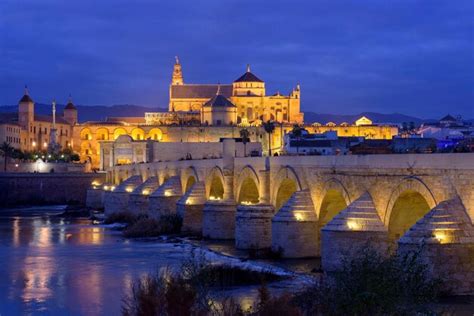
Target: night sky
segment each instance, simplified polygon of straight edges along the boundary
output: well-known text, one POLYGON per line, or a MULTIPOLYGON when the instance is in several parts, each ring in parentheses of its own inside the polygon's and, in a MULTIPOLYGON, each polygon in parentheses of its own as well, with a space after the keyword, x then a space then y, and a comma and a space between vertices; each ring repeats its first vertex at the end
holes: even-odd
POLYGON ((49 103, 53 96, 64 103, 71 92, 76 103, 94 105, 131 104, 167 107, 168 90, 175 54, 182 61, 185 83, 200 83, 231 82, 242 74, 248 62, 254 73, 267 83, 267 94, 279 91, 286 94, 299 82, 302 88, 302 109, 321 113, 353 114, 363 111, 396 112, 428 118, 436 118, 448 113, 474 118, 474 55, 473 32, 474 0, 440 1, 394 1, 390 0, 356 1, 277 1, 215 0, 211 1, 113 0, 0 0, 0 104, 16 104, 22 94, 24 83, 28 84, 32 96, 36 102, 49 103))

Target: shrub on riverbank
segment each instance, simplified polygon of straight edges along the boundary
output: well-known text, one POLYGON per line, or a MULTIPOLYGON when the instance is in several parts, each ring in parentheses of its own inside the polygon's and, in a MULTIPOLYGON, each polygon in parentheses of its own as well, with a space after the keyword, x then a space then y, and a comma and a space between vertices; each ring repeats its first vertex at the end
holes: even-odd
MULTIPOLYGON (((254 284, 258 282, 265 282, 264 277, 256 276, 254 272, 226 266, 213 266, 198 260, 184 264, 179 273, 143 278, 135 283, 132 290, 132 296, 124 300, 123 315, 130 315, 288 315, 431 315, 437 313, 429 308, 436 300, 441 286, 440 281, 430 279, 427 266, 420 263, 418 255, 384 257, 371 250, 361 251, 359 256, 344 263, 342 271, 330 277, 325 277, 315 285, 299 293, 285 293, 279 296, 273 296, 265 286, 260 287, 256 301, 250 310, 244 311, 236 301, 231 298, 220 299, 217 303, 209 294, 211 289, 221 288, 223 284, 230 286, 254 284), (255 281, 249 283, 243 281, 255 281), (229 278, 234 273, 234 277, 229 278)), ((267 281, 278 280, 278 276, 272 275, 267 281)))
POLYGON ((164 216, 161 216, 159 220, 145 216, 139 217, 125 228, 123 232, 124 236, 128 238, 153 237, 169 234, 178 234, 181 229, 182 221, 180 217, 176 215, 168 215, 164 216))
POLYGON ((217 302, 210 295, 211 290, 221 289, 234 286, 258 284, 263 281, 271 281, 280 280, 285 277, 276 275, 269 271, 259 272, 242 268, 223 265, 212 265, 202 258, 198 259, 194 258, 184 263, 179 271, 174 273, 167 271, 152 276, 148 275, 134 283, 131 290, 131 295, 123 300, 122 311, 123 315, 219 315, 245 315, 239 304, 231 298, 225 298, 217 302))
POLYGON ((330 278, 326 278, 319 284, 295 296, 294 302, 307 314, 361 315, 399 315, 418 314, 423 315, 434 314, 429 308, 430 303, 435 302, 440 292, 442 282, 430 278, 428 267, 420 261, 417 252, 403 257, 398 255, 384 257, 369 248, 360 252, 359 256, 344 262, 342 271, 336 273, 330 278))

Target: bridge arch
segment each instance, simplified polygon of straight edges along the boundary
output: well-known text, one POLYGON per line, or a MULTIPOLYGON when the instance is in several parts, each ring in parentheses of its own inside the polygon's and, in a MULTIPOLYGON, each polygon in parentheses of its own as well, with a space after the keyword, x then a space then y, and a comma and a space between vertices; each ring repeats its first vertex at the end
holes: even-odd
POLYGON ((272 185, 272 197, 271 202, 275 207, 275 211, 278 211, 288 200, 294 192, 302 190, 302 184, 296 172, 291 166, 286 166, 281 168, 273 178, 272 185))
POLYGON ((191 187, 193 184, 199 181, 199 177, 195 167, 191 166, 182 171, 180 176, 181 180, 182 188, 182 192, 186 193, 191 187))
POLYGON ((317 204, 317 214, 318 218, 319 228, 321 228, 329 222, 335 216, 341 211, 347 207, 351 202, 350 196, 348 191, 346 187, 343 182, 336 178, 330 178, 324 182, 322 189, 319 196, 319 200, 317 204))
POLYGON ((420 179, 412 176, 411 176, 403 179, 395 188, 391 193, 386 208, 384 219, 384 223, 388 228, 390 240, 394 241, 398 239, 412 226, 428 212, 437 205, 434 195, 427 185, 420 179))
POLYGON ((250 202, 254 204, 259 203, 260 194, 259 189, 260 185, 260 181, 258 176, 256 172, 252 166, 246 165, 240 172, 237 181, 237 191, 235 195, 238 203, 246 202, 250 202))
POLYGON ((223 199, 224 193, 224 174, 221 168, 217 166, 213 167, 215 168, 212 168, 205 180, 206 188, 206 197, 209 199, 223 199))

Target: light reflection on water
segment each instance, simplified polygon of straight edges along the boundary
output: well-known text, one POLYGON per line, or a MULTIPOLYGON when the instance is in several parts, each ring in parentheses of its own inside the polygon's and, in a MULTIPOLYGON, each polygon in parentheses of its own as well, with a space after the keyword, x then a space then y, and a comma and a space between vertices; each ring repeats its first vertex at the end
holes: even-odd
POLYGON ((85 219, 67 220, 51 216, 40 216, 36 213, 12 214, 2 210, 0 217, 0 289, 0 315, 36 314, 61 315, 116 315, 120 313, 121 300, 135 279, 161 267, 178 267, 187 256, 182 245, 125 241, 118 232, 92 225, 90 221, 85 219))

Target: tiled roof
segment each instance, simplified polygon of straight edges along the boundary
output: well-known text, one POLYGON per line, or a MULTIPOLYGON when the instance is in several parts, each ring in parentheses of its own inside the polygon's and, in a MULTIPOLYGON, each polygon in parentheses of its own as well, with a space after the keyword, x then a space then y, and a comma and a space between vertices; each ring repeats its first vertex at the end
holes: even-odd
POLYGON ((219 95, 215 95, 213 98, 206 102, 203 106, 206 107, 235 107, 235 105, 224 96, 220 94, 219 95))
POLYGON ((27 94, 25 94, 20 100, 19 102, 21 103, 22 102, 32 102, 33 104, 33 101, 31 97, 27 94))
POLYGON ((448 114, 449 115, 447 115, 444 117, 439 120, 441 121, 457 121, 456 118, 455 118, 452 116, 448 114))
POLYGON ((77 110, 75 106, 72 102, 68 102, 64 109, 75 109, 77 110))
POLYGON ((263 80, 259 79, 259 78, 249 71, 248 71, 240 77, 233 82, 263 82, 263 80))
POLYGON ((0 123, 16 124, 18 121, 18 113, 14 112, 8 112, 6 113, 0 113, 0 123))
POLYGON ((188 98, 205 99, 209 99, 215 96, 220 86, 220 94, 228 98, 232 96, 232 85, 204 84, 185 84, 181 85, 172 85, 170 98, 188 98))

